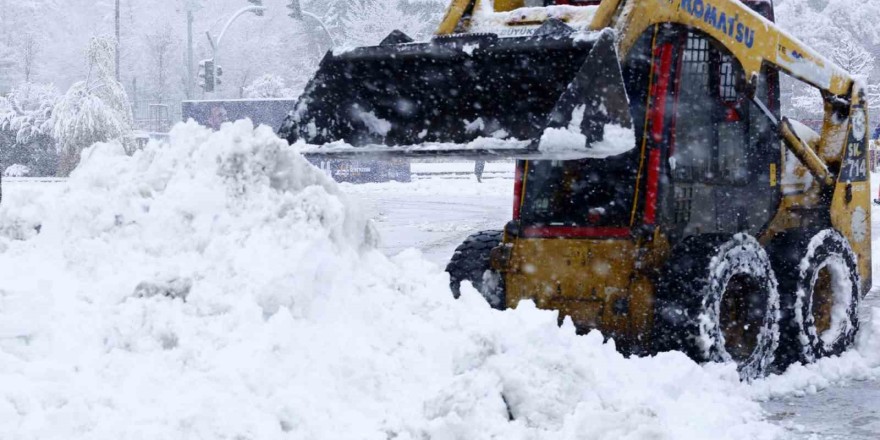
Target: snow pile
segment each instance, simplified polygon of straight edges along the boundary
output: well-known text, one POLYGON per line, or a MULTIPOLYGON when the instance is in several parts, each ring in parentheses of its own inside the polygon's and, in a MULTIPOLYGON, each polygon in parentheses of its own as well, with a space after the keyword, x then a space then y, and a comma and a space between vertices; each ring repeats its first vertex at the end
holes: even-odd
POLYGON ((582 125, 586 108, 584 104, 574 107, 568 126, 560 128, 546 128, 542 135, 539 145, 539 151, 543 153, 563 157, 567 159, 594 158, 605 158, 622 154, 632 150, 636 144, 634 129, 612 123, 606 124, 603 128, 603 136, 601 140, 590 143, 582 130, 582 125))
POLYGON ((0 208, 0 226, 18 222, 34 225, 29 235, 0 237, 0 438, 80 439, 159 438, 273 439, 280 438, 671 438, 775 438, 780 430, 763 421, 759 405, 751 400, 733 365, 698 366, 679 353, 627 360, 597 334, 577 337, 570 321, 558 328, 555 314, 524 303, 515 311, 501 313, 491 310, 474 290, 466 287, 461 301, 451 300, 447 276, 412 250, 389 259, 374 248, 375 230, 337 186, 266 128, 239 121, 215 133, 191 123, 174 128, 169 145, 152 143, 129 158, 117 144, 98 144, 83 153, 83 162, 58 196, 30 202, 18 198, 0 208))

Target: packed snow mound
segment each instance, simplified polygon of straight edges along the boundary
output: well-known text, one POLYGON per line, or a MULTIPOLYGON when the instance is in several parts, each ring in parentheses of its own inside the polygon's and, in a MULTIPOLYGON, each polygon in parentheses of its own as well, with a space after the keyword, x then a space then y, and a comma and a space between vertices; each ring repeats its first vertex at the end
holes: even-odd
POLYGON ((766 422, 732 364, 698 366, 679 352, 626 360, 597 333, 578 337, 569 321, 558 327, 556 314, 527 303, 504 314, 493 310, 467 285, 459 302, 451 299, 447 275, 412 250, 389 259, 375 249, 375 230, 338 186, 266 128, 242 120, 215 132, 191 123, 175 126, 167 144, 152 143, 129 158, 118 144, 99 144, 84 152, 83 161, 58 196, 36 199, 16 198, 0 207, 0 230, 31 231, 15 236, 3 233, 0 262, 0 439, 210 438, 215 439, 342 438, 384 439, 577 438, 612 439, 663 438, 775 438, 780 430, 766 422))

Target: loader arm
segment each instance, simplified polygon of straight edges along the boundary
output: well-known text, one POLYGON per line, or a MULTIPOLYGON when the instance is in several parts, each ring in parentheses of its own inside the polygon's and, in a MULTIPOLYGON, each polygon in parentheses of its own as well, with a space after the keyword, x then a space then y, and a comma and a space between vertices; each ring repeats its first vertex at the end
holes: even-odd
POLYGON ((448 35, 454 33, 464 17, 472 12, 475 5, 475 0, 453 0, 448 8, 446 13, 435 35, 448 35))

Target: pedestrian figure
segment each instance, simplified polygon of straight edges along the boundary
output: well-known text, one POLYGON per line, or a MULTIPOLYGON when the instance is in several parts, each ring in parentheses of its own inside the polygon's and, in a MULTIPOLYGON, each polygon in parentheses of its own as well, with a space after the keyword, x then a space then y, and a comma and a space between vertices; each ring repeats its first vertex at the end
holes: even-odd
POLYGON ((481 183, 481 180, 482 176, 485 166, 485 161, 481 160, 477 160, 475 163, 475 168, 474 172, 479 183, 481 183))

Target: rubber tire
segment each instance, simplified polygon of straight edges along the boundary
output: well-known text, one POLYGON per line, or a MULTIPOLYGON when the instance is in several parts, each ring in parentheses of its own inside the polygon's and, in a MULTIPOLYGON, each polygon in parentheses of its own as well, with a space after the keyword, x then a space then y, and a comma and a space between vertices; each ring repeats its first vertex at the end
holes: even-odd
POLYGON ((450 288, 456 300, 460 295, 460 285, 462 281, 470 281, 474 288, 480 292, 493 309, 502 310, 506 309, 506 299, 503 275, 491 269, 490 260, 490 251, 501 243, 503 236, 503 231, 497 230, 487 230, 471 235, 460 245, 456 249, 446 269, 450 276, 450 288))
POLYGON ((661 273, 657 286, 653 332, 653 346, 656 351, 680 350, 697 362, 730 362, 734 360, 725 347, 721 328, 720 309, 723 295, 731 278, 739 274, 750 274, 762 290, 766 303, 763 322, 754 349, 748 357, 737 365, 741 378, 747 380, 765 376, 771 369, 778 340, 779 299, 776 279, 768 256, 757 240, 748 235, 705 234, 686 238, 674 248, 661 273))
POLYGON ((776 237, 769 247, 771 260, 778 277, 781 302, 782 324, 776 364, 781 371, 794 363, 810 363, 819 358, 841 354, 853 344, 859 327, 858 311, 861 298, 860 287, 860 277, 857 267, 855 255, 845 237, 833 229, 814 231, 794 231, 783 233, 776 237), (818 337, 812 310, 813 293, 815 278, 823 262, 834 256, 839 257, 847 267, 852 288, 850 305, 847 309, 848 322, 829 347, 818 337))

